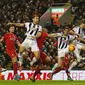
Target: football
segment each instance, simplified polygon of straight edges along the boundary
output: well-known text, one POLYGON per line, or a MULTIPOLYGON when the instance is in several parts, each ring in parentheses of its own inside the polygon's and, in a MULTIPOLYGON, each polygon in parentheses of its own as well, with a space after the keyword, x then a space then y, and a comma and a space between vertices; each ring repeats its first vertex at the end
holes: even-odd
POLYGON ((70 44, 68 48, 68 50, 72 52, 73 51, 75 50, 75 45, 71 44, 70 44))

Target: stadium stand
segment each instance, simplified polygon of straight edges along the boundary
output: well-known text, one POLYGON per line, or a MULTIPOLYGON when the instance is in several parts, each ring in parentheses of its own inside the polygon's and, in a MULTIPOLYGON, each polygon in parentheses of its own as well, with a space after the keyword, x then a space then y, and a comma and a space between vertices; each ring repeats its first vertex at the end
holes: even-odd
MULTIPOLYGON (((57 3, 62 3, 71 2, 71 0, 46 0, 48 1, 44 0, 1 0, 0 3, 0 39, 8 30, 7 23, 10 22, 23 22, 32 21, 31 18, 32 18, 32 14, 36 13, 36 14, 38 13, 41 17, 43 13, 44 15, 44 13, 52 4, 57 3)), ((46 26, 48 30, 52 30, 48 32, 56 32, 58 28, 59 29, 62 29, 67 26, 71 28, 75 27, 75 26, 80 24, 83 20, 84 23, 85 19, 85 2, 80 2, 80 5, 72 3, 72 17, 70 17, 71 21, 67 23, 66 23, 62 26, 63 25, 58 26, 53 24, 53 21, 50 25, 49 22, 46 26), (83 9, 83 13, 82 11, 83 9)), ((57 55, 57 47, 52 46, 57 39, 56 38, 52 39, 47 38, 43 46, 43 50, 46 54, 52 58, 52 62, 53 62, 50 66, 48 65, 43 65, 43 68, 46 69, 51 69, 54 63, 56 62, 55 59, 57 55)), ((12 68, 11 65, 12 67, 10 59, 7 55, 5 49, 5 44, 0 44, 0 64, 4 67, 9 69, 12 68)), ((20 29, 16 28, 16 32, 15 33, 18 37, 19 41, 22 42, 25 36, 23 36, 25 33, 25 29, 20 29)), ((24 58, 24 64, 23 62, 24 69, 28 69, 27 62, 27 57, 24 58)), ((85 64, 83 60, 81 64, 78 64, 78 67, 81 69, 85 69, 85 64)), ((85 52, 83 51, 81 51, 82 56, 85 57, 85 52)), ((17 50, 18 52, 18 48, 16 48, 17 50)))

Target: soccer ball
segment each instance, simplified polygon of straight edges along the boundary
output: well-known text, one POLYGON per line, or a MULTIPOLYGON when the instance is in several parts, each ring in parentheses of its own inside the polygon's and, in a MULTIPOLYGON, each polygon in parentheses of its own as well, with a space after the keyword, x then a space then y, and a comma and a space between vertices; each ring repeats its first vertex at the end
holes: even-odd
POLYGON ((75 50, 75 45, 71 44, 70 44, 68 48, 68 50, 72 52, 73 51, 75 50))

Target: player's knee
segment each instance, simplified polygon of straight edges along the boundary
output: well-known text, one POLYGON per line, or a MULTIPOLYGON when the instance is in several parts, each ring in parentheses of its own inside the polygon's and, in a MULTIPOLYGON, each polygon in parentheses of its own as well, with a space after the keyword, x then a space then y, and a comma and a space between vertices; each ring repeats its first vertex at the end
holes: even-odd
POLYGON ((58 67, 62 67, 61 63, 58 63, 58 67))
POLYGON ((33 52, 36 58, 39 59, 40 57, 39 52, 37 51, 35 52, 33 52))
POLYGON ((62 67, 63 69, 62 62, 58 62, 58 67, 62 67))
POLYGON ((48 56, 45 60, 48 65, 51 61, 51 60, 48 56))
POLYGON ((26 49, 25 48, 24 46, 20 46, 19 52, 22 53, 24 53, 22 52, 26 49))

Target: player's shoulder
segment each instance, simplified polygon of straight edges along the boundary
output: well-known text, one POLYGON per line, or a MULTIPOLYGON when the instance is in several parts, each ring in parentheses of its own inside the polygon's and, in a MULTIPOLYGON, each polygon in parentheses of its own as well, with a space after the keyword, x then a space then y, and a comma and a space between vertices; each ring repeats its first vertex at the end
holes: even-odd
POLYGON ((42 32, 42 35, 48 35, 48 33, 46 32, 42 32))
POLYGON ((46 32, 42 32, 42 37, 48 37, 49 34, 46 32))
POLYGON ((10 34, 8 33, 10 32, 4 34, 5 36, 10 34))
POLYGON ((39 26, 40 28, 44 28, 40 25, 39 26))
POLYGON ((29 24, 33 22, 25 22, 25 24, 29 24))

